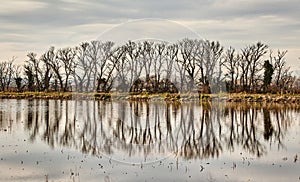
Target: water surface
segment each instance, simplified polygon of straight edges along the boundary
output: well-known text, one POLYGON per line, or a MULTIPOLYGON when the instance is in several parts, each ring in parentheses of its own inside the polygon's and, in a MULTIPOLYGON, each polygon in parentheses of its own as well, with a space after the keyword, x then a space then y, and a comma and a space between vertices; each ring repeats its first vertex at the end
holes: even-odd
POLYGON ((299 162, 300 146, 300 105, 236 104, 230 104, 215 102, 202 104, 198 102, 177 103, 155 102, 133 102, 121 101, 115 102, 70 100, 72 101, 50 100, 12 100, 2 99, 0 103, 0 181, 163 181, 300 181, 300 166, 299 162))

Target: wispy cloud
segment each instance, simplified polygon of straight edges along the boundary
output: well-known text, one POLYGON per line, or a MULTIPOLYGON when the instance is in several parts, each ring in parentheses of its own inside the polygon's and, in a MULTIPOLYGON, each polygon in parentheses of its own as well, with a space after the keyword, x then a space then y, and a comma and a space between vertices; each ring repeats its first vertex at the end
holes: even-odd
MULTIPOLYGON (((172 24, 160 24, 156 22, 155 26, 148 21, 148 24, 133 24, 130 20, 148 18, 172 20, 189 27, 199 34, 204 38, 216 40, 220 40, 225 46, 230 45, 241 47, 245 45, 259 40, 264 42, 275 48, 295 50, 300 50, 300 18, 299 4, 298 0, 268 0, 264 1, 256 0, 201 0, 181 1, 167 0, 163 1, 121 0, 104 0, 100 1, 96 0, 85 1, 73 0, 55 0, 49 1, 25 0, 5 1, 1 1, 0 12, 0 59, 2 60, 15 55, 21 56, 20 61, 24 60, 27 52, 34 51, 38 52, 47 49, 50 45, 61 46, 69 46, 77 44, 83 41, 87 41, 98 38, 101 33, 119 24, 126 22, 131 22, 122 26, 123 30, 111 29, 110 35, 115 35, 111 38, 129 39, 138 33, 140 35, 150 36, 155 32, 161 32, 161 38, 167 35, 169 39, 173 39, 184 36, 179 33, 185 31, 172 27, 172 24)), ((291 51, 288 55, 290 60, 298 60, 297 51, 291 51)), ((186 36, 190 36, 187 32, 186 36)), ((106 38, 109 38, 108 33, 106 38)))
POLYGON ((7 16, 15 14, 19 14, 23 13, 24 14, 28 12, 34 11, 40 9, 42 9, 46 7, 47 3, 30 0, 16 0, 12 1, 8 0, 3 0, 5 1, 1 1, 0 11, 0 15, 3 16, 7 16))

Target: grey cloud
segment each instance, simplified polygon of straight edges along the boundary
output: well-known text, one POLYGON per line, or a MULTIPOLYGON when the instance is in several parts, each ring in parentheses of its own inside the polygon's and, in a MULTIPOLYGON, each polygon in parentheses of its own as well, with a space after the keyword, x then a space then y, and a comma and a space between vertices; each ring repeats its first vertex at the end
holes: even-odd
MULTIPOLYGON (((262 40, 277 46, 295 47, 299 47, 300 13, 298 0, 268 0, 264 1, 258 0, 193 0, 187 1, 166 0, 162 1, 154 0, 150 1, 142 0, 92 0, 88 1, 72 0, 59 0, 45 1, 40 5, 40 1, 28 0, 23 1, 28 2, 28 6, 23 3, 13 11, 0 12, 0 42, 16 42, 28 43, 28 47, 47 47, 53 44, 62 45, 85 41, 95 38, 108 27, 134 19, 151 18, 157 18, 174 20, 180 22, 189 26, 205 38, 224 41, 227 45, 238 43, 245 44, 243 41, 251 41, 262 40), (23 8, 28 10, 16 11, 23 8), (34 3, 34 7, 28 8, 34 3)), ((156 30, 156 29, 148 25, 146 28, 156 30)), ((135 34, 127 29, 127 34, 135 34)), ((141 29, 133 29, 137 31, 141 31, 141 29)), ((26 50, 26 46, 22 49, 26 50)))
POLYGON ((298 3, 296 0, 292 0, 288 2, 284 1, 235 1, 229 0, 213 1, 209 0, 201 1, 172 1, 174 0, 156 1, 127 0, 121 1, 93 1, 83 2, 55 0, 48 2, 46 6, 24 13, 24 12, 2 15, 1 18, 12 22, 24 24, 44 24, 56 26, 65 26, 76 25, 86 23, 105 22, 116 19, 132 19, 149 17, 152 18, 162 18, 179 20, 194 19, 192 20, 215 19, 228 19, 236 17, 242 17, 264 15, 280 15, 289 16, 296 18, 300 13, 298 10, 298 3))

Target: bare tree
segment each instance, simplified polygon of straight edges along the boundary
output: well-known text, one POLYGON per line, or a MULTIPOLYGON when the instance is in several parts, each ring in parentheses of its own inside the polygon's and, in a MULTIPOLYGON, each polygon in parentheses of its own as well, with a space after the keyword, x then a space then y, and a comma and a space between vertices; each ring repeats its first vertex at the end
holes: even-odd
POLYGON ((166 66, 165 70, 166 74, 166 78, 172 78, 172 74, 174 67, 174 62, 178 61, 178 45, 176 44, 170 44, 172 45, 168 45, 166 51, 166 62, 165 60, 166 66))
MULTIPOLYGON (((84 90, 89 91, 93 91, 96 89, 97 75, 97 62, 99 58, 100 60, 101 50, 103 45, 102 44, 100 41, 91 41, 91 42, 88 47, 87 52, 87 59, 89 59, 90 63, 90 67, 91 71, 87 78, 86 89, 84 90)), ((103 64, 103 62, 99 63, 102 64, 103 64)))
POLYGON ((164 63, 166 60, 166 46, 167 48, 166 42, 161 42, 159 43, 155 43, 154 46, 154 55, 152 57, 152 61, 154 62, 153 66, 154 76, 155 83, 154 87, 154 91, 159 91, 159 90, 158 86, 161 81, 161 79, 163 68, 164 63))
POLYGON ((91 58, 90 60, 87 55, 90 44, 87 42, 83 42, 85 43, 81 43, 79 47, 75 48, 77 49, 77 55, 75 60, 76 62, 76 66, 73 77, 74 77, 74 81, 76 86, 76 90, 80 92, 84 91, 84 87, 87 92, 89 87, 91 77, 94 70, 94 67, 95 65, 91 58))
POLYGON ((95 90, 102 92, 108 92, 112 89, 113 83, 116 77, 114 76, 113 75, 117 62, 117 60, 118 60, 122 57, 123 53, 118 50, 118 48, 114 48, 114 43, 109 41, 110 42, 105 42, 103 45, 103 55, 101 61, 98 61, 97 63, 98 69, 97 67, 98 72, 97 81, 97 89, 95 90))
POLYGON ((0 63, 0 91, 8 91, 11 83, 12 82, 13 74, 13 62, 15 59, 15 57, 13 57, 12 60, 3 62, 0 63))
POLYGON ((29 54, 28 52, 27 58, 28 56, 28 60, 26 61, 32 68, 33 73, 35 82, 36 88, 38 91, 42 91, 42 83, 40 75, 42 74, 41 65, 40 66, 40 61, 37 57, 37 54, 32 52, 30 52, 29 54))
POLYGON ((55 58, 50 60, 49 61, 48 63, 52 70, 54 74, 54 87, 55 91, 58 91, 59 90, 58 88, 58 84, 60 85, 60 91, 61 89, 62 90, 64 86, 62 73, 61 72, 62 64, 60 60, 60 59, 57 58, 57 53, 55 53, 55 58))
POLYGON ((283 51, 278 50, 277 53, 277 55, 273 56, 273 52, 271 50, 270 53, 270 61, 273 65, 274 69, 274 83, 277 88, 277 90, 284 91, 282 90, 287 90, 293 83, 295 79, 292 75, 292 71, 290 71, 290 67, 287 67, 285 59, 286 53, 287 55, 287 50, 283 51))
POLYGON ((114 48, 114 43, 110 41, 105 42, 97 41, 91 41, 91 43, 85 48, 86 50, 86 60, 83 59, 81 64, 85 65, 85 74, 87 74, 86 91, 96 90, 102 92, 106 92, 110 90, 112 86, 113 78, 113 70, 115 69, 116 59, 114 59, 114 54, 117 49, 114 48), (92 85, 90 84, 93 83, 92 85))
POLYGON ((185 70, 187 74, 188 80, 188 91, 192 91, 195 85, 196 78, 199 72, 199 64, 197 64, 197 62, 195 58, 195 53, 199 51, 198 49, 201 48, 202 44, 202 41, 189 39, 184 39, 179 42, 180 51, 182 58, 181 60, 177 60, 181 63, 181 65, 185 70))
POLYGON ((110 41, 104 43, 99 41, 92 41, 88 47, 87 55, 90 62, 90 69, 93 71, 89 73, 87 80, 88 78, 88 87, 90 84, 90 82, 93 82, 93 90, 96 90, 102 92, 106 92, 111 89, 112 81, 112 75, 115 65, 113 57, 112 57, 115 50, 114 49, 114 43, 110 41))
POLYGON ((22 82, 23 78, 21 76, 21 66, 19 65, 13 65, 13 78, 15 82, 17 89, 18 92, 21 92, 22 90, 22 82))
POLYGON ((123 92, 126 91, 128 91, 129 87, 129 86, 127 83, 127 78, 130 70, 128 70, 128 60, 126 57, 126 46, 121 46, 116 50, 118 51, 119 59, 116 59, 116 67, 115 65, 116 71, 116 78, 118 83, 117 90, 119 90, 123 92))
POLYGON ((140 77, 143 69, 143 64, 139 58, 141 50, 141 46, 138 46, 140 45, 134 42, 130 41, 125 44, 126 50, 126 59, 128 59, 127 64, 128 62, 128 69, 129 73, 128 84, 131 85, 140 77))
POLYGON ((256 92, 258 88, 254 86, 258 86, 259 77, 259 73, 262 69, 262 59, 261 59, 267 52, 267 50, 268 46, 260 42, 254 44, 243 49, 242 50, 242 62, 241 66, 243 74, 243 84, 245 91, 256 92))
POLYGON ((76 50, 72 48, 63 48, 65 49, 60 49, 56 51, 55 56, 53 56, 53 59, 49 59, 46 61, 50 61, 46 64, 50 66, 54 74, 54 82, 55 80, 54 86, 55 90, 58 90, 58 83, 60 87, 59 91, 68 91, 70 85, 69 84, 69 78, 74 72, 75 67, 75 63, 74 59, 76 54, 76 50))
POLYGON ((179 75, 179 79, 177 82, 178 77, 175 76, 175 82, 179 85, 179 89, 182 93, 183 92, 187 90, 185 87, 185 86, 187 82, 186 77, 186 70, 182 64, 183 63, 181 59, 177 56, 176 62, 174 63, 176 63, 174 68, 175 68, 177 75, 179 75))
POLYGON ((53 71, 52 71, 50 63, 53 62, 56 57, 55 56, 55 49, 54 47, 50 47, 49 50, 48 50, 42 55, 40 59, 43 64, 39 70, 40 70, 39 72, 41 80, 41 90, 44 91, 48 91, 50 86, 50 81, 53 75, 53 71))
POLYGON ((34 82, 35 78, 34 73, 34 69, 33 65, 29 62, 27 62, 24 66, 24 71, 26 80, 27 90, 29 91, 33 91, 35 90, 34 86, 35 80, 34 82))
POLYGON ((247 91, 248 89, 247 90, 248 84, 248 78, 249 66, 248 62, 243 58, 248 57, 249 57, 249 53, 243 52, 245 53, 242 53, 240 57, 240 61, 238 63, 239 68, 240 72, 240 80, 241 90, 243 91, 247 91))
POLYGON ((226 68, 226 72, 227 72, 225 76, 229 79, 228 87, 228 91, 230 92, 234 92, 237 91, 237 82, 239 75, 239 67, 238 65, 240 60, 239 54, 236 54, 236 52, 234 48, 230 47, 225 53, 224 57, 225 61, 224 66, 226 68))
MULTIPOLYGON (((166 52, 165 56, 166 58, 164 62, 165 67, 164 71, 166 72, 166 79, 170 79, 169 80, 173 78, 173 76, 175 76, 174 72, 175 62, 178 62, 178 45, 176 44, 171 44, 166 47, 166 52)), ((166 90, 169 90, 169 84, 164 85, 167 86, 166 90)), ((176 80, 171 80, 174 81, 176 80)))
POLYGON ((204 54, 201 52, 196 55, 200 55, 199 61, 196 63, 198 64, 200 68, 201 76, 200 81, 204 87, 207 93, 211 93, 211 88, 212 86, 216 87, 214 90, 219 92, 220 88, 217 88, 221 85, 222 77, 222 72, 221 67, 223 66, 223 62, 221 60, 221 56, 223 52, 223 48, 219 42, 217 41, 205 41, 203 45, 204 47, 204 54), (200 60, 200 65, 199 63, 200 60))
MULTIPOLYGON (((76 50, 73 48, 66 48, 62 49, 59 49, 57 52, 56 60, 59 61, 63 71, 63 74, 59 76, 58 75, 56 76, 60 77, 61 90, 64 91, 64 92, 69 90, 69 80, 71 75, 73 75, 75 68, 75 61, 74 61, 76 54, 76 50), (63 75, 64 75, 64 83, 63 80, 63 75)), ((57 73, 59 73, 58 71, 57 73)))
POLYGON ((155 50, 154 49, 154 42, 149 41, 145 41, 141 43, 139 43, 139 45, 141 48, 139 59, 140 59, 143 65, 145 72, 146 76, 146 80, 149 80, 150 78, 150 74, 152 70, 151 70, 153 62, 157 63, 156 62, 153 58, 155 50))
POLYGON ((286 68, 283 73, 279 84, 283 86, 279 88, 281 89, 279 90, 287 92, 291 91, 292 88, 295 81, 296 81, 296 77, 292 75, 293 72, 289 69, 291 68, 286 68))

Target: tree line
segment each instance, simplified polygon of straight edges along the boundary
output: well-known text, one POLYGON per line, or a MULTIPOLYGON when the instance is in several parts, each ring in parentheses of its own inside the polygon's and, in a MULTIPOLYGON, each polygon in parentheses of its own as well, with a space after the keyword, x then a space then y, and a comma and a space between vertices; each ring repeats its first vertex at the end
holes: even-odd
POLYGON ((246 92, 250 93, 273 92, 299 92, 300 82, 292 73, 285 60, 287 52, 279 50, 274 53, 266 44, 259 42, 245 47, 239 50, 230 47, 226 49, 217 41, 202 40, 185 38, 175 43, 148 41, 129 41, 122 45, 117 45, 113 42, 92 41, 82 43, 75 47, 59 48, 51 47, 39 56, 35 53, 31 52, 27 54, 27 58, 22 66, 14 63, 15 58, 0 63, 0 91, 35 91, 46 92, 51 91, 104 92, 116 91, 121 92, 141 92, 145 91, 154 93, 165 92, 190 92, 195 91, 205 93, 215 93, 224 91, 231 92, 246 92))

